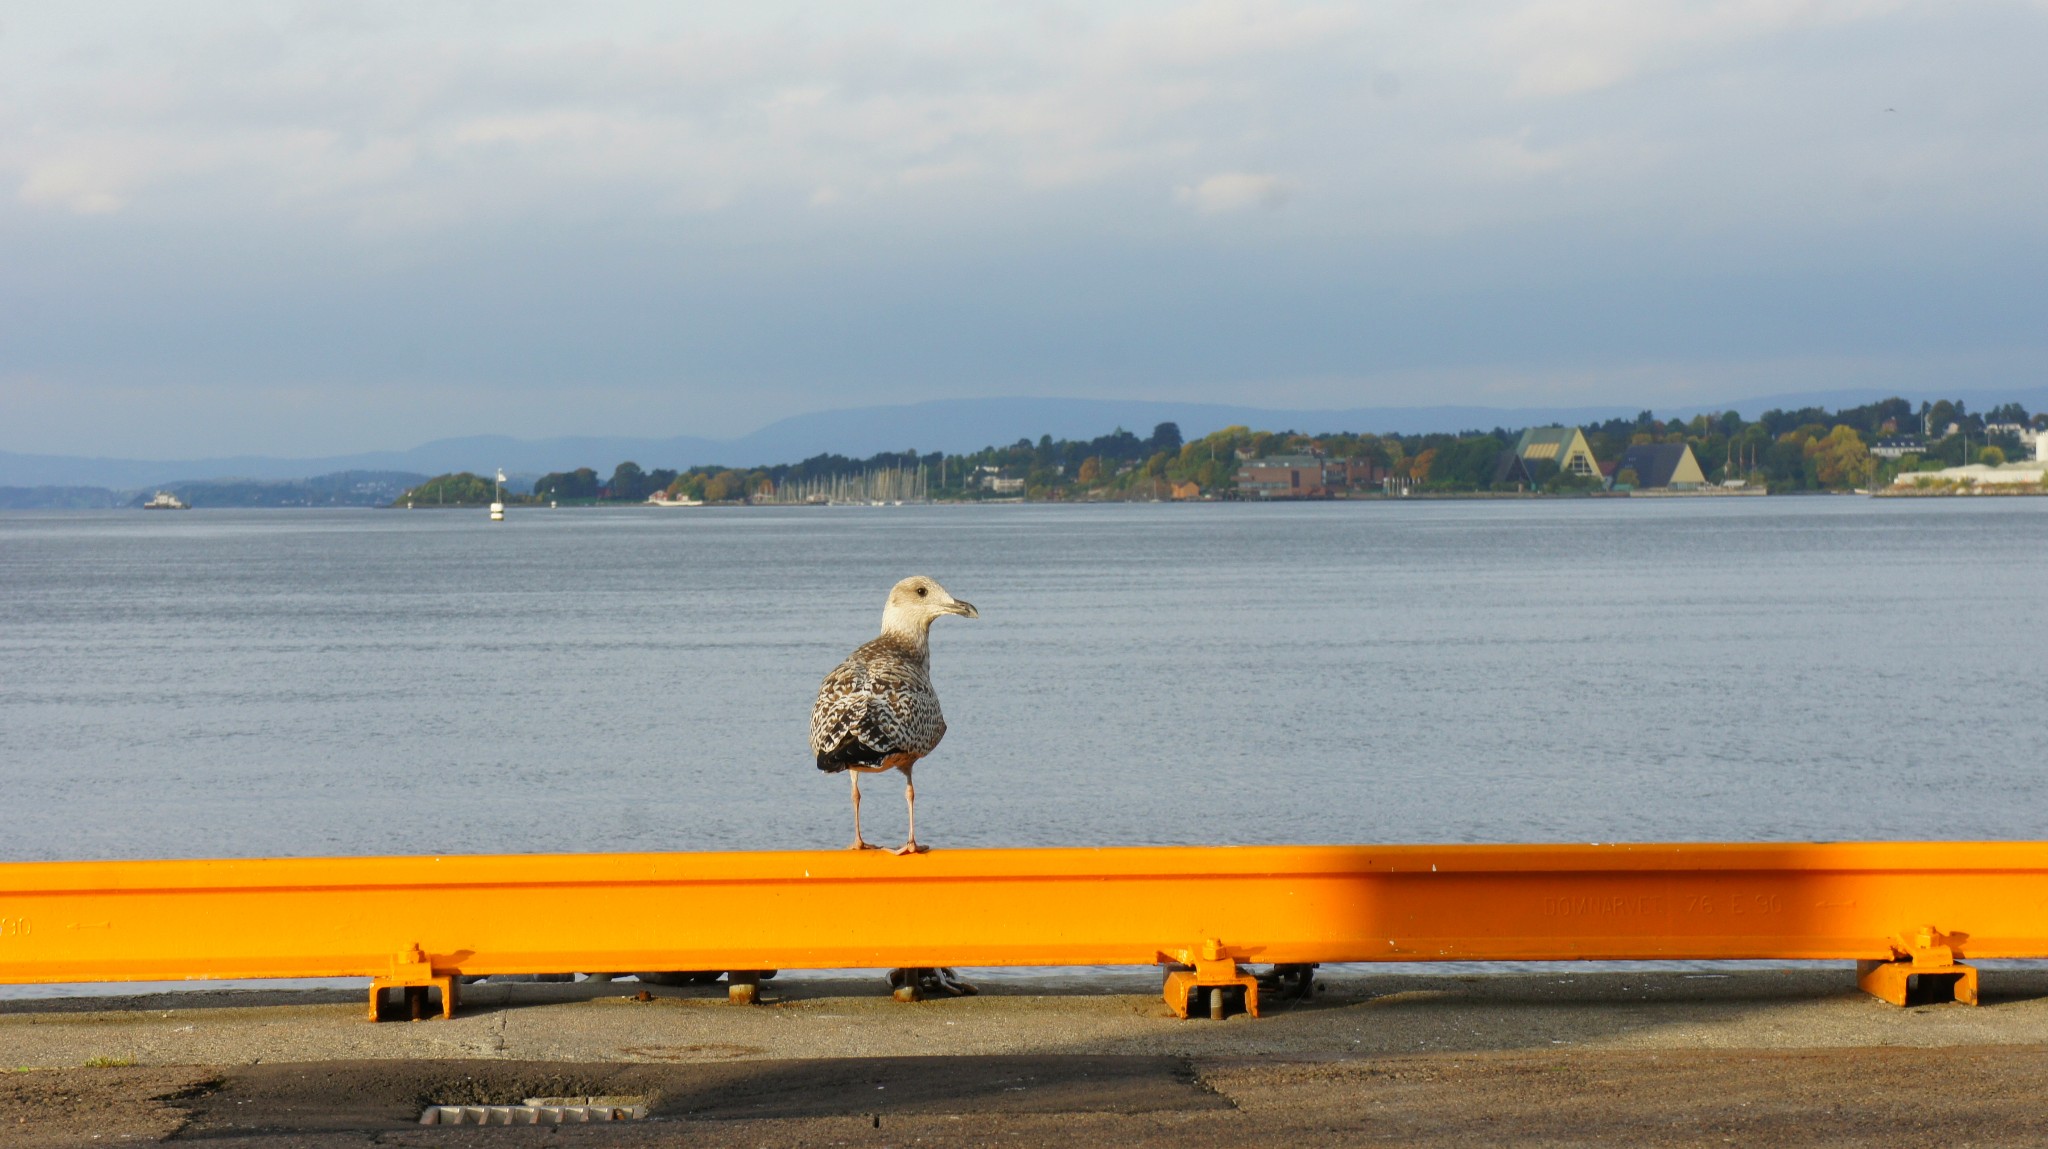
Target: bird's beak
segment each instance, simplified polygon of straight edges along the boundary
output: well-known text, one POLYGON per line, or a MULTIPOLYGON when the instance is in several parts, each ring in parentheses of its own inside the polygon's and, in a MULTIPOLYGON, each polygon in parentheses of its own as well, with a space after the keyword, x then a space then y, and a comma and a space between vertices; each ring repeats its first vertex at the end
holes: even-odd
POLYGON ((978 610, 970 603, 955 599, 946 608, 948 612, 969 618, 979 618, 978 610))

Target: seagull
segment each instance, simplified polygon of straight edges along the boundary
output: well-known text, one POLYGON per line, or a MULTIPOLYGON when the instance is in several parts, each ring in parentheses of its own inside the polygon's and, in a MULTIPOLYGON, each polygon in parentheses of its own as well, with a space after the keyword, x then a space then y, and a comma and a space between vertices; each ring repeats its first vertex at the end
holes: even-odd
POLYGON ((821 772, 849 772, 855 828, 854 850, 871 849, 860 830, 860 774, 898 769, 905 775, 909 825, 908 840, 893 853, 904 855, 925 851, 915 836, 913 765, 936 748, 947 729, 929 677, 929 627, 938 616, 950 614, 977 619, 978 611, 969 603, 956 599, 930 577, 912 576, 894 585, 884 608, 880 635, 858 648, 823 680, 813 711, 810 744, 821 772))

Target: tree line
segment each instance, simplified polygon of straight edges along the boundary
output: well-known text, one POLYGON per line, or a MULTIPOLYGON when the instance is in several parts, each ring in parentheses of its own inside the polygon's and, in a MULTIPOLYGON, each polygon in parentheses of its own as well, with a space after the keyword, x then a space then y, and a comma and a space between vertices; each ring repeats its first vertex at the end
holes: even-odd
MULTIPOLYGON (((1169 498, 1176 492, 1232 498, 1244 462, 1275 456, 1309 454, 1368 462, 1372 471, 1424 491, 1456 493, 1526 485, 1526 478, 1496 484, 1500 458, 1521 436, 1506 427, 1425 434, 1273 431, 1234 426, 1188 441, 1175 423, 1166 422, 1144 437, 1121 428, 1093 439, 1027 438, 965 454, 883 452, 861 459, 828 452, 794 463, 746 469, 706 464, 685 469, 644 469, 634 461, 620 462, 606 479, 589 467, 543 475, 516 501, 565 504, 638 503, 657 493, 712 503, 795 501, 795 492, 820 490, 821 480, 886 473, 918 476, 915 488, 933 499, 969 501, 1019 496, 1036 501, 1169 498)), ((2023 457, 2018 428, 2048 428, 2048 413, 2031 414, 2014 402, 1978 414, 1954 399, 1918 404, 1892 397, 1857 407, 1768 410, 1752 421, 1734 411, 1660 420, 1651 411, 1581 427, 1596 458, 1613 463, 1633 444, 1687 444, 1712 484, 1736 478, 1774 491, 1839 490, 1887 483, 1899 472, 2023 457), (1910 439, 1902 458, 1873 454, 1874 445, 1910 439)), ((463 473, 438 477, 400 497, 400 504, 489 502, 491 480, 463 473)), ((1540 463, 1529 469, 1539 489, 1563 494, 1604 485, 1598 476, 1577 476, 1540 463)))

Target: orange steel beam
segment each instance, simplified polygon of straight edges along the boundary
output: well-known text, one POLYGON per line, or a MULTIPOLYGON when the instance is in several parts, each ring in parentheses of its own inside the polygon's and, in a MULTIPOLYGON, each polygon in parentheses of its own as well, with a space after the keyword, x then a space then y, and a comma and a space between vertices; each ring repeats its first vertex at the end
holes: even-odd
POLYGON ((873 852, 482 856, 30 863, 0 864, 0 983, 369 976, 381 987, 439 985, 452 1012, 458 975, 642 970, 1183 964, 1176 1009, 1196 987, 1245 983, 1237 963, 1635 959, 1830 959, 1862 961, 1865 988, 1901 1002, 1909 974, 1952 978, 1959 998, 1974 1000, 1975 976, 1958 958, 2048 957, 2048 843, 1928 843, 1495 845, 943 850, 908 858, 873 852))

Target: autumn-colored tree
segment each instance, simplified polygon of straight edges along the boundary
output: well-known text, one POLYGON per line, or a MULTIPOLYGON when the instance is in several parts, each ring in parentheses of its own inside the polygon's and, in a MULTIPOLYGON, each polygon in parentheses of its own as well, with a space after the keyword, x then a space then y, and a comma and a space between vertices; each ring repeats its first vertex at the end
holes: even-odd
POLYGON ((1838 425, 1821 437, 1809 439, 1803 448, 1808 458, 1813 461, 1816 478, 1821 486, 1836 489, 1862 487, 1868 484, 1874 472, 1874 463, 1867 447, 1853 428, 1838 425))
POLYGON ((1077 474, 1077 481, 1082 484, 1091 484, 1101 481, 1101 465, 1099 457, 1091 456, 1082 462, 1077 474))
POLYGON ((743 494, 746 488, 746 476, 738 472, 729 470, 720 472, 706 481, 704 489, 704 500, 710 502, 719 502, 737 498, 743 494))
POLYGON ((1437 453, 1436 448, 1429 448, 1414 457, 1408 464, 1408 473, 1411 478, 1418 482, 1428 481, 1431 466, 1435 460, 1437 453))

